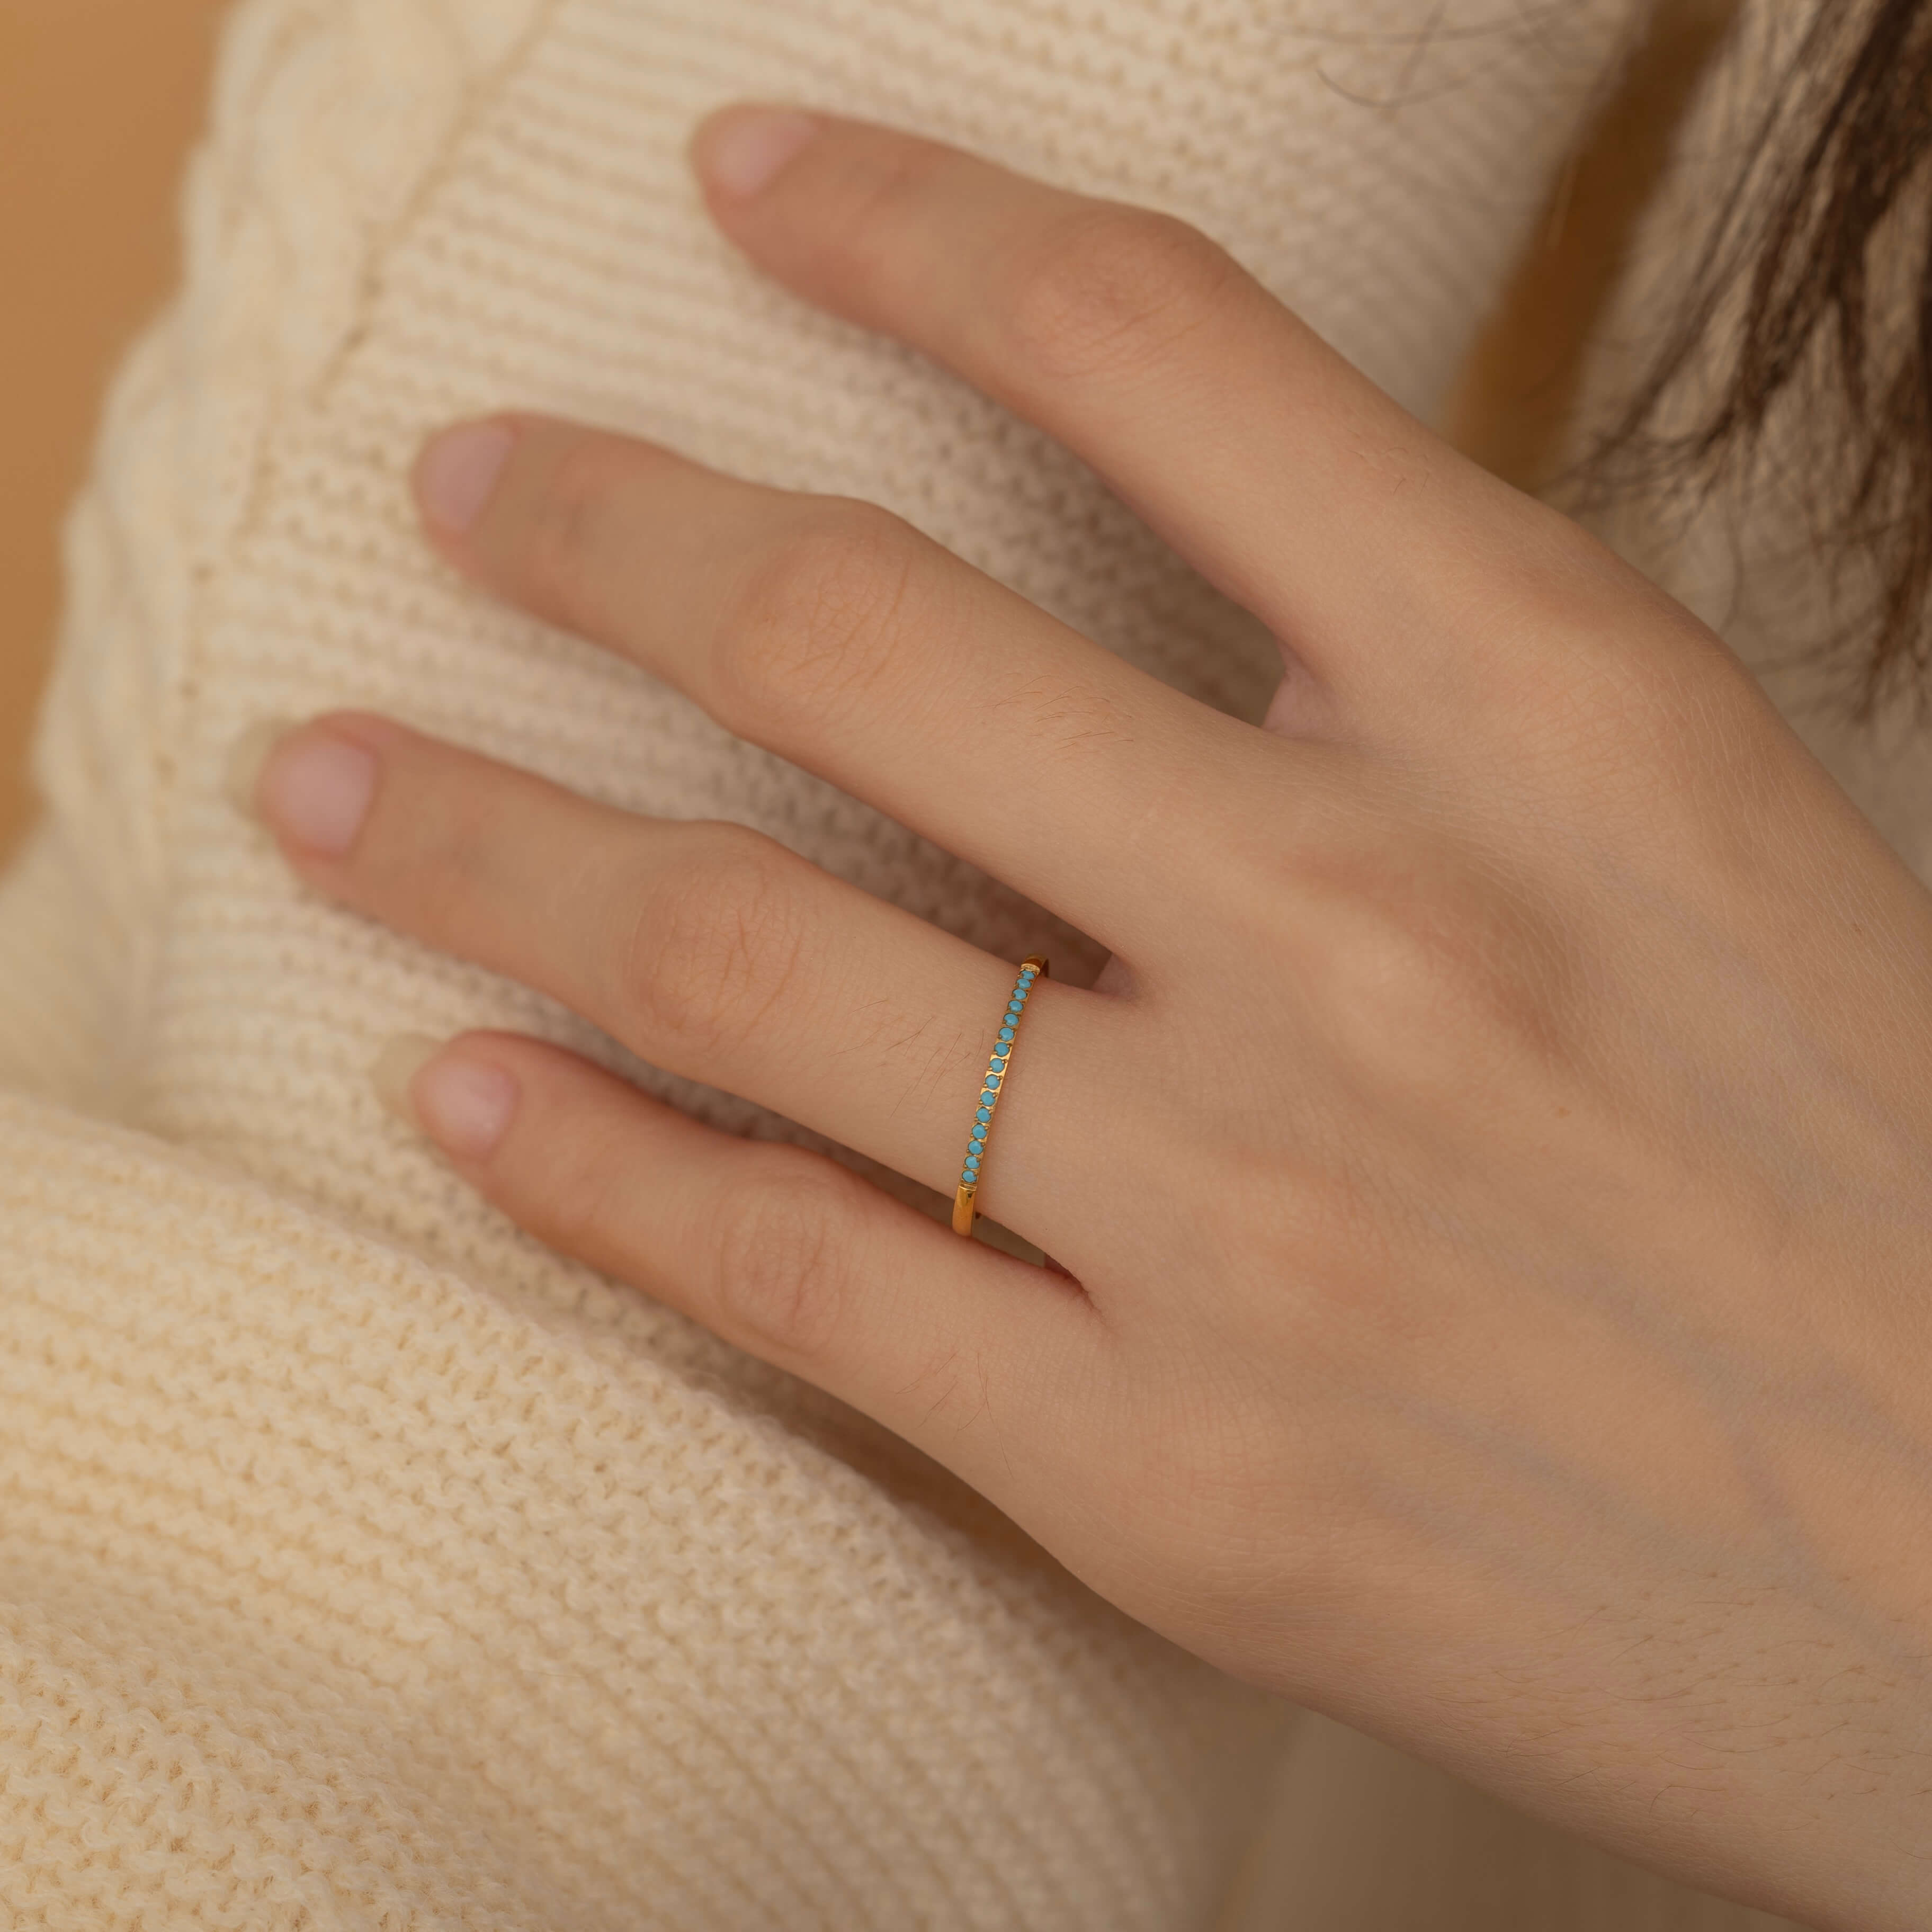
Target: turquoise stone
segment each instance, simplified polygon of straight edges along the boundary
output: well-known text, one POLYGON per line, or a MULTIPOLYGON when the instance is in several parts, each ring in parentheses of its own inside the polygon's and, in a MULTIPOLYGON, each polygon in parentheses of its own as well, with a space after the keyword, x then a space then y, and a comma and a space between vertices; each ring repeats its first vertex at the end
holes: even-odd
POLYGON ((982 1106, 976 1110, 976 1119, 982 1124, 990 1119, 990 1110, 988 1107, 982 1106))
POLYGON ((1010 1042, 1014 1036, 1014 1028, 1009 1023, 1000 1028, 998 1036, 1002 1042, 1010 1042))

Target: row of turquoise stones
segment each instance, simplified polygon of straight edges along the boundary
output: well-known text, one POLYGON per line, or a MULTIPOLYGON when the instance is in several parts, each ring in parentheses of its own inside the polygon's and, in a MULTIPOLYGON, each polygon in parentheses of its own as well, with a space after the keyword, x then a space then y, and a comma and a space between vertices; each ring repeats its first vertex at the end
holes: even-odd
POLYGON ((1022 968, 1004 1015, 978 1105, 961 1180, 963 1186, 974 1186, 978 1181, 988 1130, 999 1094, 1016 1031, 1028 993, 1037 974, 1037 969, 1029 964, 1022 968))

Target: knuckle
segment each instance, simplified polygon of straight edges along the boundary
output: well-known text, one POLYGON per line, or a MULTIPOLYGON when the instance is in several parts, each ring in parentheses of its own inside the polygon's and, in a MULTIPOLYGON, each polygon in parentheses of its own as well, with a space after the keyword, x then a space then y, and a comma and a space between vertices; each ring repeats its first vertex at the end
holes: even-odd
POLYGON ((787 1357, 809 1358, 824 1354, 837 1332, 848 1295, 851 1261, 862 1234, 854 1178, 810 1156, 774 1159, 764 1172, 750 1175, 728 1195, 713 1226, 711 1259, 716 1302, 729 1335, 787 1357))
POLYGON ((1444 947, 1416 923, 1378 909, 1358 909, 1356 915, 1328 935, 1327 962, 1334 1010, 1344 1019, 1349 1034, 1382 1050, 1410 1055, 1418 1044, 1433 1036, 1443 1021, 1452 976, 1444 947))
POLYGON ((1526 902, 1474 876, 1450 855, 1437 851, 1393 870, 1371 860, 1345 862, 1346 881, 1328 880, 1322 914, 1303 943, 1312 950, 1325 1027, 1352 1063, 1403 1091, 1466 1104, 1468 1080, 1515 1046, 1546 1049, 1553 1043, 1553 998, 1562 983, 1563 965, 1552 928, 1526 902), (1415 878, 1426 871, 1442 883, 1419 888, 1415 878))
POLYGON ((799 889, 798 862, 773 841, 742 826, 721 825, 693 830, 676 856, 658 864, 636 904, 620 964, 620 1006, 646 1047, 688 1062, 728 1050, 752 1036, 793 986, 800 969, 808 921, 799 889))
POLYGON ((1175 218, 1147 210, 1099 202, 1052 224, 1016 254, 1010 266, 1004 304, 1014 346, 1023 361, 1046 376, 1064 380, 1127 374, 1162 356, 1224 305, 1240 273, 1230 257, 1198 230, 1175 218))
POLYGON ((516 527, 512 566, 524 598, 539 614, 568 628, 592 633, 604 627, 605 585, 610 575, 610 560, 623 542, 616 526, 628 454, 618 439, 585 435, 555 456, 516 527))
POLYGON ((712 657, 712 709, 720 718, 754 733, 765 732, 802 709, 818 716, 838 712, 864 695, 890 664, 918 570, 920 542, 908 525, 881 508, 856 502, 829 504, 800 520, 756 563, 727 613, 712 657))

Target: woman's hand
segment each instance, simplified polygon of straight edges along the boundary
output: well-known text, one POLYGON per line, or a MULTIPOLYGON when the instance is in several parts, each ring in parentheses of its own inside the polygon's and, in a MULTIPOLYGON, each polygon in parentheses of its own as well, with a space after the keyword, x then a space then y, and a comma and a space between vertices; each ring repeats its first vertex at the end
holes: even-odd
MULTIPOLYGON (((500 1034, 464 1036, 413 1072, 409 1106, 461 1173, 522 1225, 870 1412, 980 1487, 1100 1592, 1206 1658, 1415 1749, 1558 1821, 1683 1876, 1832 1927, 1923 1925, 1932 1897, 1932 903, 1806 754, 1716 638, 1568 522, 1459 459, 1196 232, 874 127, 734 110, 706 124, 697 149, 714 215, 753 260, 809 299, 914 344, 1064 440, 1282 642, 1287 675, 1262 729, 1177 695, 872 506, 754 487, 620 437, 525 418, 467 428, 431 446, 417 482, 443 554, 480 583, 677 684, 726 726, 842 786, 1074 922, 1115 954, 1099 986, 1037 986, 987 1158, 980 1205, 1059 1258, 1072 1281, 968 1240, 811 1153, 720 1136, 558 1049, 500 1034)), ((1012 968, 735 826, 638 820, 382 721, 323 718, 276 745, 252 791, 304 879, 345 904, 558 996, 655 1064, 756 1100, 950 1195, 1012 968)))

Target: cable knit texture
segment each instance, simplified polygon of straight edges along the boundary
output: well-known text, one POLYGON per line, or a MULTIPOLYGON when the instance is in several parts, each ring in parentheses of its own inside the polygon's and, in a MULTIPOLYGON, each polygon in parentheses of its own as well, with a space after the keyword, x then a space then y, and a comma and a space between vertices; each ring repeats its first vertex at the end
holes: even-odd
POLYGON ((11 1924, 83 1928, 248 1927, 1178 1928, 1212 1923, 1252 1826, 1284 1715, 1111 1612, 957 1483, 868 1423, 517 1234, 379 1111, 366 1070, 390 1034, 508 1024, 578 1045, 704 1118, 752 1134, 805 1138, 790 1124, 633 1062, 549 1004, 307 897, 219 793, 227 748, 246 724, 345 702, 384 710, 641 812, 736 818, 1001 956, 1045 945, 1075 980, 1099 964, 1092 943, 854 800, 728 736, 661 684, 467 592, 418 542, 401 479, 418 439, 443 419, 506 405, 558 410, 643 433, 748 476, 874 499, 1171 683, 1238 715, 1259 716, 1276 670, 1270 640, 1177 562, 1076 461, 916 357, 806 310, 737 261, 704 222, 680 152, 695 116, 728 97, 775 94, 932 130, 1067 184, 1162 206, 1203 225, 1412 408, 1432 410, 1631 24, 1635 0, 1504 10, 1474 0, 248 0, 231 23, 212 132, 189 183, 186 286, 119 382, 71 541, 70 620, 38 752, 48 824, 0 894, 0 1897, 11 1924))

